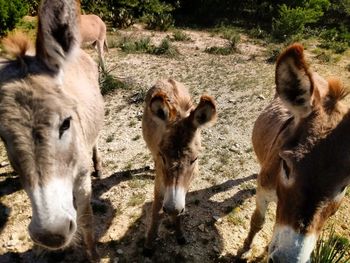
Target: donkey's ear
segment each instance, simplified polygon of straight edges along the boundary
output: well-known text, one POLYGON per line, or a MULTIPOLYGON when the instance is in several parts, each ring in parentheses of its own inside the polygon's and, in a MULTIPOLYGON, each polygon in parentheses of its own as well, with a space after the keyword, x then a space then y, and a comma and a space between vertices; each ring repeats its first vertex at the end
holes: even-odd
POLYGON ((311 74, 309 71, 308 66, 305 60, 303 47, 299 44, 294 44, 289 47, 282 53, 278 59, 276 69, 276 85, 277 93, 289 110, 297 117, 302 118, 308 116, 311 112, 313 104, 313 99, 314 85, 311 74))
POLYGON ((149 105, 152 115, 163 121, 165 121, 169 120, 171 113, 170 105, 169 105, 167 97, 164 93, 160 92, 157 92, 152 98, 149 105))
POLYGON ((78 22, 80 11, 80 5, 78 0, 43 0, 39 10, 38 23, 38 30, 36 42, 36 57, 40 60, 55 74, 58 74, 64 63, 75 50, 79 48, 80 36, 78 22))
POLYGON ((200 102, 194 111, 191 113, 193 125, 197 128, 206 124, 214 122, 216 118, 216 105, 214 100, 211 96, 203 95, 200 100, 200 102))

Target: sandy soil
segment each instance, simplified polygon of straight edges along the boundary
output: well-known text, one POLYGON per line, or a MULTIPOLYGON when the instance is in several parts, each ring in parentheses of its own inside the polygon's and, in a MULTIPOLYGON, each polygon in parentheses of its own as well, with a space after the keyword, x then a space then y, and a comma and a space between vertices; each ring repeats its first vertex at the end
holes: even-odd
MULTIPOLYGON (((102 180, 93 180, 93 205, 95 217, 96 233, 99 241, 98 248, 103 262, 232 262, 238 249, 242 244, 248 230, 250 217, 254 209, 255 179, 259 169, 252 149, 250 137, 253 124, 257 116, 274 95, 274 65, 266 63, 266 49, 270 47, 265 42, 258 43, 243 35, 237 53, 227 56, 211 55, 204 52, 205 47, 226 44, 226 40, 207 32, 186 30, 192 41, 172 43, 180 50, 180 56, 173 58, 144 54, 126 54, 115 48, 111 48, 106 58, 108 68, 115 68, 111 73, 126 82, 130 88, 122 90, 117 90, 105 96, 106 107, 105 124, 100 140, 100 149, 103 155, 104 173, 102 180), (172 230, 165 221, 160 228, 156 252, 152 259, 144 258, 141 253, 151 207, 154 175, 153 162, 142 138, 141 129, 142 102, 135 100, 138 94, 143 94, 157 79, 170 77, 184 83, 193 95, 194 101, 198 102, 201 94, 207 93, 215 97, 218 107, 218 119, 216 125, 202 131, 203 150, 200 156, 200 174, 194 181, 188 194, 184 222, 184 227, 190 243, 184 246, 177 245, 172 230)), ((20 184, 18 179, 9 166, 0 168, 0 262, 86 262, 79 243, 68 251, 55 253, 43 253, 34 248, 27 231, 31 215, 30 203, 20 184)), ((316 59, 312 51, 315 47, 311 43, 307 53, 312 63, 312 67, 325 76, 338 75, 348 87, 350 83, 349 75, 345 67, 350 63, 347 54, 334 64, 325 64, 316 59)), ((275 205, 271 205, 265 226, 254 241, 250 261, 261 261, 272 233, 275 205)), ((350 237, 350 218, 347 213, 350 207, 349 194, 340 209, 327 225, 335 224, 337 232, 348 238, 350 237)), ((168 34, 135 29, 120 32, 119 35, 131 34, 151 37, 153 43, 158 43, 168 34)), ((0 148, 0 163, 7 161, 3 146, 0 148)), ((94 50, 87 51, 96 57, 94 50)), ((117 36, 109 35, 110 40, 117 36)))

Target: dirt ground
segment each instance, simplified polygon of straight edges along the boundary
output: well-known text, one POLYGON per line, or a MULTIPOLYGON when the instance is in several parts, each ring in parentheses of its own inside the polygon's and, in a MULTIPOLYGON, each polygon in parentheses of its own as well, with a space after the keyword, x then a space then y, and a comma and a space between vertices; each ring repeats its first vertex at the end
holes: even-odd
MULTIPOLYGON (((237 53, 226 56, 206 54, 203 49, 216 45, 223 46, 227 41, 206 31, 185 30, 192 40, 183 42, 173 42, 180 52, 179 56, 174 58, 145 54, 126 54, 116 48, 111 48, 105 57, 108 68, 113 69, 112 74, 127 83, 129 88, 115 91, 105 96, 105 124, 100 139, 100 149, 103 155, 104 171, 102 180, 93 180, 93 204, 95 219, 95 228, 99 243, 98 248, 102 262, 232 262, 248 231, 250 217, 255 206, 255 179, 259 169, 251 144, 251 133, 254 122, 258 115, 274 96, 274 65, 266 62, 269 45, 261 41, 253 40, 242 34, 237 53), (155 255, 150 259, 142 256, 143 243, 151 208, 154 175, 153 162, 142 138, 141 128, 142 102, 138 99, 159 78, 173 78, 185 84, 193 96, 194 101, 198 102, 201 94, 206 93, 215 97, 218 107, 218 119, 215 125, 202 131, 203 150, 200 156, 200 174, 195 179, 187 196, 184 226, 189 243, 184 246, 177 245, 172 228, 164 221, 160 228, 155 255)), ((79 243, 65 252, 47 253, 34 249, 27 230, 31 215, 30 203, 20 184, 19 180, 8 165, 0 169, 0 262, 86 262, 79 243)), ((350 75, 346 67, 350 62, 348 54, 343 55, 336 63, 322 63, 313 52, 315 45, 312 41, 307 44, 307 54, 313 69, 326 77, 337 76, 349 87, 350 75)), ((271 204, 266 224, 254 241, 250 261, 260 262, 264 258, 265 249, 272 235, 275 205, 271 204)), ((339 210, 328 223, 327 227, 334 224, 337 232, 345 237, 350 238, 350 195, 348 194, 339 210)), ((137 36, 150 36, 153 43, 158 44, 168 33, 148 31, 136 27, 125 31, 120 31, 119 35, 131 34, 137 36)), ((7 162, 6 154, 1 144, 0 163, 7 162)), ((87 50, 96 58, 95 50, 87 50)), ((109 40, 117 37, 112 33, 109 40)))

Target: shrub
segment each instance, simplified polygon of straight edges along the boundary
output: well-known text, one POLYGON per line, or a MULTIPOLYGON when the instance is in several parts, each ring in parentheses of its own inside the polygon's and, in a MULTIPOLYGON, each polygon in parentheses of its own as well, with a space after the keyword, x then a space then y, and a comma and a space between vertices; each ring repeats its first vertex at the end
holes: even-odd
POLYGON ((338 28, 334 28, 326 30, 323 31, 320 35, 322 39, 322 40, 319 46, 322 48, 331 49, 335 51, 337 53, 342 53, 348 49, 349 48, 350 40, 350 33, 345 25, 342 25, 338 28))
POLYGON ((180 30, 175 30, 172 35, 172 36, 171 40, 176 41, 190 41, 191 39, 189 35, 184 32, 180 30))
POLYGON ((144 20, 147 26, 147 29, 149 29, 161 31, 166 31, 173 26, 174 22, 174 21, 171 14, 149 14, 145 16, 144 20))
POLYGON ((99 83, 102 95, 105 95, 117 89, 124 89, 128 86, 126 84, 119 80, 114 76, 110 73, 116 68, 110 68, 102 69, 104 68, 99 68, 100 72, 99 73, 99 83))
POLYGON ((153 48, 151 44, 150 39, 149 37, 139 39, 135 39, 130 36, 126 36, 125 38, 124 36, 120 42, 119 46, 122 50, 123 51, 127 53, 148 53, 153 48))
POLYGON ((306 24, 310 24, 315 23, 324 15, 323 10, 327 9, 330 5, 329 0, 308 0, 310 1, 305 1, 303 6, 298 6, 293 8, 283 4, 279 7, 278 18, 273 18, 272 29, 272 33, 275 38, 280 40, 284 40, 293 35, 303 33, 306 24))
POLYGON ((349 253, 350 247, 350 241, 345 238, 339 236, 335 234, 334 227, 329 231, 329 235, 327 239, 325 239, 324 234, 322 234, 316 245, 311 257, 313 263, 333 263, 337 262, 341 263, 345 263, 350 261, 350 257, 349 253))
POLYGON ((158 47, 154 47, 151 53, 157 55, 164 55, 170 57, 174 57, 178 55, 179 53, 179 52, 171 43, 168 38, 164 38, 158 47))
POLYGON ((26 15, 28 11, 28 4, 20 0, 10 0, 12 1, 4 0, 0 0, 0 36, 5 34, 9 31, 13 29, 18 21, 25 15, 26 15))
POLYGON ((156 55, 164 55, 170 57, 174 57, 179 54, 178 50, 172 45, 168 38, 164 38, 160 44, 159 46, 154 46, 156 45, 151 44, 151 41, 149 37, 139 39, 135 39, 129 36, 127 37, 123 37, 121 41, 119 46, 122 50, 123 51, 127 53, 146 53, 156 55))
POLYGON ((208 48, 205 49, 205 52, 210 54, 223 55, 228 55, 232 54, 237 51, 237 46, 240 40, 240 35, 236 33, 231 35, 226 35, 226 36, 228 40, 228 44, 224 47, 219 47, 215 46, 208 48))

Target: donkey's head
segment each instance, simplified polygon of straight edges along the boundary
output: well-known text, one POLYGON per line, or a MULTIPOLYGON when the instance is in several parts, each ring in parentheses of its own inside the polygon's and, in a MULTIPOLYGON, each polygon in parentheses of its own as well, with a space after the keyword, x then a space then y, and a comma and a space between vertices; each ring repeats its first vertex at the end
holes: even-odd
POLYGON ((76 211, 73 204, 73 190, 74 181, 83 173, 82 168, 88 157, 84 148, 81 121, 77 112, 79 104, 69 92, 69 87, 76 85, 88 85, 88 80, 81 80, 78 73, 72 78, 66 77, 66 71, 71 71, 71 63, 75 60, 79 51, 77 38, 79 34, 77 24, 78 7, 75 0, 47 0, 42 3, 39 13, 39 21, 35 56, 27 56, 25 40, 16 38, 9 39, 4 45, 15 53, 17 60, 7 62, 0 70, 0 135, 7 150, 9 159, 13 167, 19 175, 23 186, 30 199, 32 207, 32 216, 29 228, 30 235, 34 242, 51 249, 62 248, 70 242, 77 228, 76 217, 76 211))
POLYGON ((164 95, 161 93, 154 96, 150 103, 151 110, 155 117, 164 123, 165 127, 165 131, 159 145, 159 153, 156 162, 162 172, 164 190, 163 211, 171 215, 178 215, 184 212, 185 208, 185 198, 191 181, 198 168, 198 164, 197 160, 200 150, 200 128, 213 121, 216 116, 216 108, 214 100, 210 97, 206 96, 202 96, 199 105, 194 109, 186 117, 179 117, 174 109, 175 105, 171 105, 164 95))
POLYGON ((277 194, 278 198, 275 228, 273 238, 269 250, 269 262, 308 262, 320 232, 327 219, 336 212, 344 196, 346 187, 350 182, 350 116, 347 108, 340 100, 347 94, 338 80, 327 81, 310 71, 305 61, 302 46, 295 44, 287 49, 280 57, 277 63, 276 74, 277 93, 282 102, 291 112, 294 118, 290 123, 281 133, 279 140, 281 147, 279 153, 281 160, 280 172, 277 184, 277 194))

